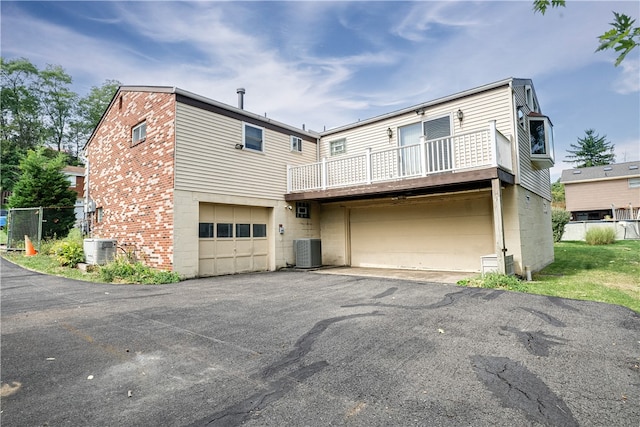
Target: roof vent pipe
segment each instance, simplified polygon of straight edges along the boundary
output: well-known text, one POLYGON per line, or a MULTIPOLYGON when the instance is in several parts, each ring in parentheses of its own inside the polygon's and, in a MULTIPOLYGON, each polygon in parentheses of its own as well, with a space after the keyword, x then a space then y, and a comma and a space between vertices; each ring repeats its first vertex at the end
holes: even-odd
POLYGON ((244 107, 244 99, 245 89, 243 88, 239 88, 237 89, 238 99, 238 107, 239 109, 243 109, 244 107))

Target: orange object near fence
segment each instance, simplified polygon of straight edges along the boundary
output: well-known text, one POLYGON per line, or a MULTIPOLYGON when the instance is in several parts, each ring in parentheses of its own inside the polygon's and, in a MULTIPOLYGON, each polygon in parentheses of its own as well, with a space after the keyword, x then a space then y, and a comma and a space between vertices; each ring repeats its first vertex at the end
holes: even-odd
POLYGON ((26 250, 25 255, 28 256, 32 256, 37 254, 37 252, 34 247, 31 241, 27 235, 25 235, 25 246, 26 250))

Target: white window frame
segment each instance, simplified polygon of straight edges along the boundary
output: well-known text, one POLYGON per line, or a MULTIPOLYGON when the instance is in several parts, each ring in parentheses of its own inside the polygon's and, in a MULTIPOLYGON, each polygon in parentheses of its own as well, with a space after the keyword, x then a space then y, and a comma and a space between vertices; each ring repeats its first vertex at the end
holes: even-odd
POLYGON ((443 115, 431 117, 422 121, 422 133, 426 140, 439 139, 445 138, 449 137, 453 135, 454 129, 453 119, 451 114, 443 114, 443 115), (425 123, 436 120, 442 119, 447 117, 449 121, 449 134, 446 136, 442 136, 435 138, 429 138, 425 131, 425 123))
POLYGON ((146 139, 146 120, 145 120, 136 125, 132 128, 132 145, 136 145, 145 141, 146 139))
POLYGON ((247 150, 257 152, 264 152, 265 146, 265 133, 264 128, 254 125, 249 123, 243 122, 242 135, 242 143, 243 147, 247 150), (259 130, 261 132, 260 149, 253 148, 247 145, 247 136, 246 131, 247 127, 251 127, 251 128, 259 130))
POLYGON ((632 189, 639 188, 640 188, 640 178, 629 178, 628 181, 628 188, 632 189))
POLYGON ((538 109, 534 94, 533 87, 530 85, 525 85, 525 101, 527 106, 528 106, 530 111, 539 112, 538 109))
POLYGON ((346 152, 346 138, 343 138, 335 140, 329 142, 330 150, 330 156, 334 156, 347 153, 346 152))
POLYGON ((291 137, 290 135, 290 143, 291 141, 290 147, 292 152, 302 152, 302 138, 297 137, 292 135, 291 137))
POLYGON ((554 155, 554 148, 553 125, 547 116, 528 116, 527 121, 527 133, 529 137, 529 147, 531 160, 539 166, 539 167, 548 168, 553 166, 555 162, 554 155), (544 153, 534 153, 531 139, 531 127, 533 123, 542 123, 544 127, 544 153))

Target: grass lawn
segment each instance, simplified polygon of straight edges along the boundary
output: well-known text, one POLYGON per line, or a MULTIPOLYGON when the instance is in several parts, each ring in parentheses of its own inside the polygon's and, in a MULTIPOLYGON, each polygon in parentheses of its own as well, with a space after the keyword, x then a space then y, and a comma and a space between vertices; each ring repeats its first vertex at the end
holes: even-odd
POLYGON ((527 283, 526 292, 577 299, 598 301, 622 305, 640 312, 640 241, 627 240, 608 245, 591 246, 583 242, 561 242, 555 244, 555 262, 533 275, 533 282, 527 283))
POLYGON ((555 244, 555 261, 544 269, 534 274, 531 282, 521 281, 516 278, 492 274, 460 281, 460 285, 502 289, 544 295, 575 299, 597 301, 625 306, 640 313, 640 241, 627 240, 605 245, 592 246, 584 242, 561 242, 555 244))

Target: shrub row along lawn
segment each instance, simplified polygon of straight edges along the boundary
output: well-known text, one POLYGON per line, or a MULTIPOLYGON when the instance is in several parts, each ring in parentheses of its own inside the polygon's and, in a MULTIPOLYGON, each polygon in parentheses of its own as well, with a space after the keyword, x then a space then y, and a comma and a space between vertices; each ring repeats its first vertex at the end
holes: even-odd
POLYGON ((618 241, 608 245, 590 245, 584 242, 561 242, 555 244, 555 262, 535 274, 532 282, 520 281, 515 278, 497 275, 489 275, 461 281, 461 285, 503 289, 543 295, 555 296, 574 299, 598 301, 625 306, 640 313, 640 241, 618 241))

